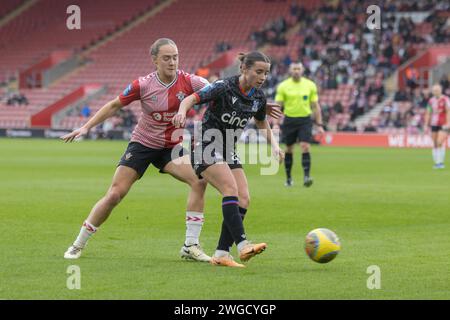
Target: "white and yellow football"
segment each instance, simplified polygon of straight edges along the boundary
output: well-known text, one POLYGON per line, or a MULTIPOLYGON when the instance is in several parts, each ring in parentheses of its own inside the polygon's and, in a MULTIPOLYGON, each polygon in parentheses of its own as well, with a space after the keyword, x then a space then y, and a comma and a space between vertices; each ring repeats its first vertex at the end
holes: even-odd
POLYGON ((328 229, 324 228, 315 229, 308 233, 305 240, 305 250, 308 256, 314 261, 320 263, 327 263, 333 260, 337 256, 341 249, 341 245, 339 239, 336 234, 332 231, 328 229))

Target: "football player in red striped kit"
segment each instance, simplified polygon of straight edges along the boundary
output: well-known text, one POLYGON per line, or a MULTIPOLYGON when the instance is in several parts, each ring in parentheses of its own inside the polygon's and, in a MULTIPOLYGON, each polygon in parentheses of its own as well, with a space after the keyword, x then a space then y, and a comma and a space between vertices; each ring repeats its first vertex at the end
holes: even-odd
MULTIPOLYGON (((178 111, 181 101, 188 96, 209 84, 205 79, 178 69, 179 56, 177 47, 173 40, 162 38, 156 41, 151 47, 150 52, 156 71, 134 81, 117 97, 103 106, 85 125, 62 137, 65 142, 71 142, 76 139, 87 135, 90 129, 96 126, 115 114, 118 110, 134 101, 140 101, 142 109, 142 114, 132 134, 130 142, 119 163, 113 178, 112 183, 105 196, 96 203, 82 226, 79 234, 74 243, 69 247, 64 256, 67 259, 78 259, 90 238, 108 217, 112 211, 126 195, 134 183, 141 178, 151 163, 162 173, 168 173, 178 180, 187 183, 191 189, 188 197, 186 215, 186 238, 180 252, 182 258, 190 259, 207 263, 211 258, 205 254, 199 243, 199 238, 203 224, 204 193, 206 188, 206 182, 199 179, 192 168, 188 152, 181 154, 177 150, 181 151, 182 129, 177 132, 172 122, 172 118, 178 111)), ((280 109, 268 107, 267 114, 278 119, 281 115, 280 109)))
POLYGON ((199 238, 203 223, 204 194, 206 187, 206 182, 198 179, 191 166, 188 153, 181 154, 171 151, 182 142, 182 135, 177 135, 171 120, 176 113, 183 98, 204 87, 209 81, 195 75, 187 73, 178 69, 178 50, 176 45, 172 40, 165 38, 160 38, 151 46, 150 53, 157 70, 134 81, 117 97, 103 106, 86 124, 61 138, 67 143, 88 134, 89 130, 115 114, 118 110, 134 101, 139 100, 142 108, 142 113, 137 125, 132 134, 129 144, 118 165, 111 184, 105 196, 96 203, 81 228, 79 235, 63 256, 67 259, 78 259, 88 240, 106 220, 112 211, 126 195, 134 183, 143 176, 149 165, 153 164, 162 173, 167 173, 190 186, 186 215, 186 239, 180 253, 182 257, 208 263, 210 257, 204 253, 199 243, 199 238))
POLYGON ((425 122, 426 132, 430 126, 433 143, 432 155, 435 164, 434 169, 441 169, 446 168, 444 164, 445 160, 446 142, 450 125, 450 98, 442 93, 442 88, 438 83, 432 87, 433 97, 429 100, 425 117, 425 122))

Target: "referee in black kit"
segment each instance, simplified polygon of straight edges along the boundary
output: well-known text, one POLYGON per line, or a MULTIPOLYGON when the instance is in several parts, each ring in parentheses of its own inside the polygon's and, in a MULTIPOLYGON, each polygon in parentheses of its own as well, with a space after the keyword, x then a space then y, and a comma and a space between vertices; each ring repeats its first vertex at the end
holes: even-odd
POLYGON ((303 74, 304 69, 302 63, 292 63, 289 68, 290 77, 280 83, 277 89, 275 98, 276 102, 282 106, 285 117, 281 129, 282 129, 283 139, 287 146, 285 154, 285 167, 287 178, 285 185, 289 187, 293 185, 291 173, 293 162, 293 154, 295 143, 299 140, 302 153, 302 165, 304 173, 304 187, 311 187, 313 180, 310 175, 311 166, 310 143, 312 139, 312 133, 313 121, 311 116, 314 111, 315 120, 320 134, 324 133, 321 110, 318 100, 317 88, 314 82, 304 77, 303 74))

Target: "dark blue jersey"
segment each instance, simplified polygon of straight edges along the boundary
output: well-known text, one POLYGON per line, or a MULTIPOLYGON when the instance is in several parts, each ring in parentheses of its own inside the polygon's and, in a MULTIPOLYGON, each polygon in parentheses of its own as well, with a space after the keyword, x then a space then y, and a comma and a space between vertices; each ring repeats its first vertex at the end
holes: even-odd
POLYGON ((261 121, 265 120, 266 116, 266 99, 262 90, 253 88, 248 95, 242 92, 239 83, 239 76, 235 76, 221 80, 218 80, 211 84, 196 92, 197 98, 199 103, 210 103, 205 113, 202 122, 202 128, 203 132, 209 129, 219 129, 224 135, 227 129, 235 130, 244 128, 252 117, 261 121))

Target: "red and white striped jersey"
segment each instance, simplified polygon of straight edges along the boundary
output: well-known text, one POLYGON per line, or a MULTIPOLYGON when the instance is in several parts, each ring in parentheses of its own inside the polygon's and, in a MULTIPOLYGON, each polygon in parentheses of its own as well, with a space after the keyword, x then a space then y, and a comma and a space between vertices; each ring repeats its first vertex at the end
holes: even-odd
POLYGON ((450 112, 450 98, 445 95, 441 95, 439 98, 433 97, 429 99, 428 105, 431 116, 431 126, 442 126, 446 125, 447 119, 447 112, 450 112))
POLYGON ((173 117, 178 111, 181 101, 186 97, 199 90, 208 84, 207 80, 201 77, 178 70, 176 77, 171 84, 165 84, 160 80, 156 71, 148 75, 133 81, 119 96, 122 105, 125 106, 136 100, 141 100, 142 113, 129 141, 138 142, 150 148, 156 149, 171 148, 182 141, 182 134, 173 134, 176 130, 171 121, 173 117))

